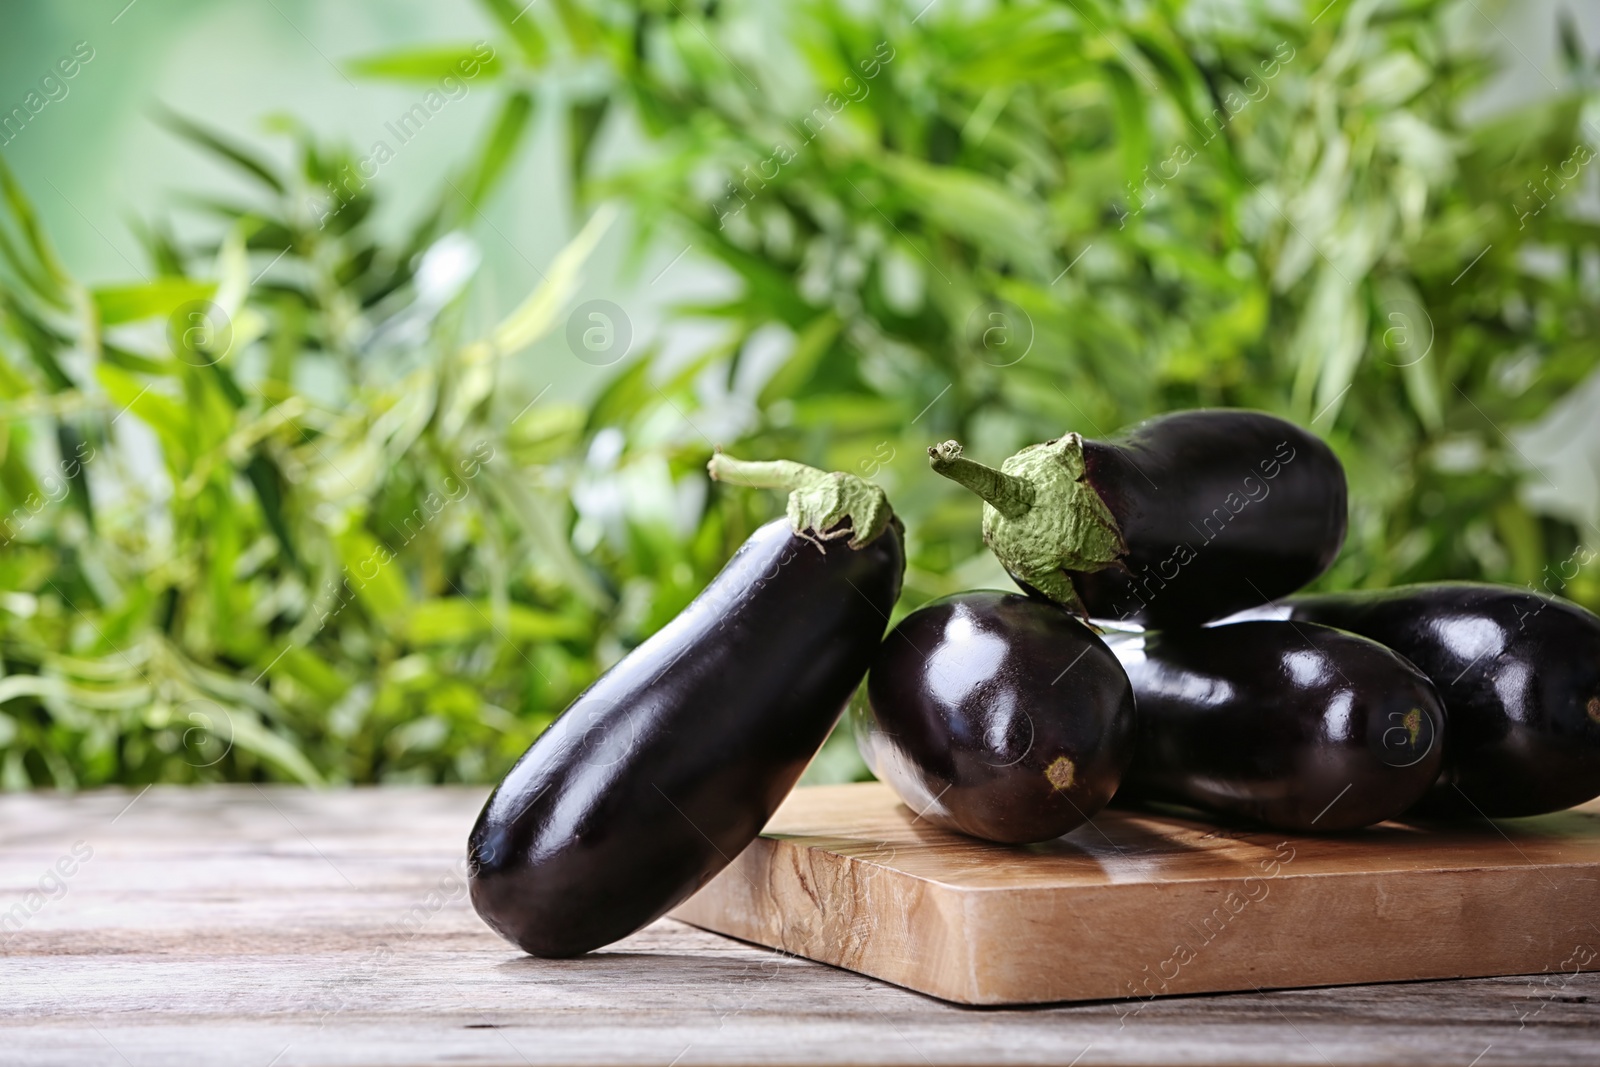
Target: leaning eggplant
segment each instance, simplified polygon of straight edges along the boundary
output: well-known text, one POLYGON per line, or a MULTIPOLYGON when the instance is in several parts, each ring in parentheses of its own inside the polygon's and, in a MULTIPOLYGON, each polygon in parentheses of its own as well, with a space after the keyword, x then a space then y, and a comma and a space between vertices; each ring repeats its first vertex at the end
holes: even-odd
POLYGON ((569 958, 623 938, 665 913, 713 877, 756 836, 823 742, 869 667, 899 593, 904 566, 902 529, 879 488, 850 475, 828 474, 792 463, 739 463, 719 454, 711 462, 712 477, 737 484, 790 488, 789 517, 760 527, 689 607, 595 682, 539 737, 492 794, 469 837, 470 893, 479 915, 501 935, 535 956, 569 958))
POLYGON ((1092 617, 1158 628, 1197 624, 1294 592, 1328 569, 1342 545, 1347 523, 1347 488, 1341 464, 1325 443, 1293 424, 1259 411, 1197 410, 1152 418, 1110 441, 1087 440, 1075 433, 1025 449, 1006 460, 998 471, 966 459, 954 440, 929 449, 931 467, 984 498, 984 540, 1022 588, 1092 617))
POLYGON ((1440 770, 1444 710, 1428 678, 1394 652, 1372 640, 1315 624, 1260 621, 1210 628, 1113 637, 1108 641, 1129 675, 1139 708, 1136 752, 1117 798, 1177 802, 1296 832, 1349 830, 1397 817, 1431 787, 1440 770))
POLYGON ((1562 810, 1600 795, 1600 619, 1577 605, 1528 590, 1477 583, 1451 582, 1300 598, 1257 612, 1336 626, 1374 639, 1402 654, 1434 681, 1450 720, 1440 779, 1418 806, 1418 814, 1446 817, 1513 817, 1562 810))
POLYGON ((983 591, 956 595, 932 602, 904 618, 885 641, 868 675, 866 713, 857 717, 857 741, 870 768, 927 822, 1003 844, 1053 840, 1085 822, 1109 801, 1132 754, 1135 707, 1132 689, 1116 659, 1093 631, 1059 607, 1015 594, 983 591))

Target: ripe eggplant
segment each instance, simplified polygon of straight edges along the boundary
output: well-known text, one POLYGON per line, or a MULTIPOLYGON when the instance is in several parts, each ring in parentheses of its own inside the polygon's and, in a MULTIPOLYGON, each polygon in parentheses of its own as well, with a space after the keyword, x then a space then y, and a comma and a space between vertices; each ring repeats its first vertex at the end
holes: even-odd
POLYGON ((1339 627, 1379 641, 1407 658, 1433 680, 1449 715, 1443 770, 1436 785, 1419 803, 1417 813, 1442 817, 1515 817, 1561 810, 1600 796, 1600 618, 1572 603, 1524 589, 1478 583, 1450 582, 1292 599, 1274 609, 1259 611, 1339 627))
POLYGON ((870 768, 893 787, 904 802, 930 823, 995 842, 1024 843, 1054 839, 1084 823, 1110 799, 1133 752, 1134 696, 1125 673, 1103 641, 1085 624, 1055 605, 1010 593, 979 591, 939 599, 906 616, 886 639, 868 675, 866 711, 856 722, 858 744, 870 768))
POLYGON ((1183 803, 1296 832, 1351 830, 1399 816, 1429 789, 1439 773, 1445 717, 1439 697, 1425 675, 1390 649, 1360 636, 1309 623, 1255 621, 1208 628, 1113 637, 1109 643, 1128 673, 1139 706, 1136 752, 1118 797, 1183 803))
POLYGON ((491 795, 469 837, 470 891, 476 911, 496 931, 534 956, 570 958, 632 934, 682 901, 722 869, 755 837, 820 747, 868 669, 898 596, 904 567, 903 532, 880 489, 857 478, 787 463, 740 463, 719 454, 711 462, 712 477, 737 484, 791 488, 788 518, 760 526, 691 605, 592 684, 534 743, 491 795))
POLYGON ((1021 450, 995 470, 962 457, 959 443, 952 441, 929 448, 932 469, 983 496, 983 538, 1020 587, 1087 616, 1156 628, 1198 624, 1296 591, 1325 571, 1339 553, 1347 525, 1347 488, 1342 466, 1327 444, 1293 424, 1259 411, 1198 409, 1152 418, 1109 441, 1088 440, 1075 433, 1021 450))

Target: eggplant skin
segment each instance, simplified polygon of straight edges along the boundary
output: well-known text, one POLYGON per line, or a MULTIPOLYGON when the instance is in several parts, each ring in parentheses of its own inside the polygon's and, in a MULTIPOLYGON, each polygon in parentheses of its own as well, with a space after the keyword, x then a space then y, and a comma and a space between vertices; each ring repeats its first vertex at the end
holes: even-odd
POLYGON ((1090 573, 1069 572, 1074 588, 1091 617, 1158 628, 1194 625, 1293 593, 1327 570, 1341 549, 1347 529, 1347 487, 1342 465, 1324 441, 1293 424, 1266 413, 1244 410, 1196 410, 1169 414, 1142 422, 1109 441, 1084 440, 1085 478, 1109 509, 1129 550, 1116 566, 1090 573))
POLYGON ((1295 832, 1340 832, 1401 816, 1431 787, 1439 772, 1446 719, 1441 700, 1425 675, 1395 652, 1365 637, 1310 623, 1251 621, 1202 629, 1154 633, 1111 642, 1136 691, 1139 725, 1136 752, 1119 797, 1176 802, 1295 832))
POLYGON ((474 907, 489 926, 533 956, 572 957, 611 943, 647 925, 698 890, 754 839, 820 747, 869 667, 900 591, 905 560, 899 520, 862 548, 796 536, 782 518, 758 528, 693 603, 596 681, 537 739, 491 795, 469 837, 469 886, 474 907))
POLYGON ((1442 817, 1515 817, 1561 810, 1600 796, 1600 618, 1575 604, 1528 590, 1480 583, 1448 582, 1290 599, 1291 617, 1337 626, 1377 640, 1406 657, 1434 681, 1450 719, 1440 780, 1417 807, 1417 814, 1442 817))
POLYGON ((1104 642, 1084 623, 1058 606, 1008 592, 972 592, 936 600, 904 618, 885 641, 868 675, 866 722, 858 722, 858 742, 869 765, 928 823, 1010 845, 1054 839, 1085 823, 1110 800, 1133 751, 1135 704, 1129 680, 1104 642))

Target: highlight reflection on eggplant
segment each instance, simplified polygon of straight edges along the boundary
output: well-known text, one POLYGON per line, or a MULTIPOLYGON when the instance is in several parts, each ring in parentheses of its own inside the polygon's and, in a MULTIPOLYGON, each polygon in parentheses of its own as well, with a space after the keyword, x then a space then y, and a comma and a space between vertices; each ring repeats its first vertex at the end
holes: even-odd
POLYGON ((791 488, 788 517, 758 528, 695 601, 596 681, 535 741, 490 797, 469 838, 470 884, 473 905, 490 927, 534 956, 561 957, 581 954, 626 936, 668 911, 713 877, 756 836, 823 742, 870 664, 898 595, 904 566, 902 532, 880 489, 859 479, 787 463, 740 463, 718 454, 710 469, 720 481, 791 488))
POLYGON ((1299 832, 1352 830, 1401 815, 1429 789, 1440 771, 1445 714, 1433 686, 1418 669, 1385 646, 1363 637, 1311 623, 1256 621, 1208 628, 1111 637, 1108 642, 1128 673, 1138 703, 1138 741, 1118 799, 1165 800, 1238 816, 1279 829, 1299 832))
POLYGON ((1346 481, 1339 460, 1322 440, 1289 422, 1259 411, 1196 409, 1148 419, 1109 441, 1088 440, 1075 433, 1021 450, 995 470, 965 458, 957 441, 929 448, 931 467, 982 496, 984 541, 1022 588, 1089 616, 1159 628, 1200 623, 1295 592, 1325 571, 1337 555, 1346 533, 1346 481))
POLYGON ((1417 807, 1420 814, 1452 817, 1532 815, 1564 809, 1600 796, 1600 618, 1570 602, 1521 589, 1479 583, 1453 582, 1404 586, 1392 589, 1294 598, 1263 613, 1333 625, 1375 639, 1406 657, 1434 681, 1450 718, 1441 777, 1417 807))
POLYGON ((1084 823, 1111 799, 1132 751, 1135 708, 1132 689, 1116 659, 1091 629, 1059 607, 1016 594, 983 591, 938 599, 910 614, 890 633, 872 666, 867 683, 868 707, 856 723, 858 744, 867 763, 920 817, 933 824, 997 842, 1024 843, 1054 839, 1084 823))

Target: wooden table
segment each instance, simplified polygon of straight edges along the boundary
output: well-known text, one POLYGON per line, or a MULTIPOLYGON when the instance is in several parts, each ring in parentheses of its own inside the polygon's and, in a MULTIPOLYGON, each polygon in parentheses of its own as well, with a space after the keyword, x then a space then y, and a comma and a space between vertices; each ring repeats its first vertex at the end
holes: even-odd
POLYGON ((1500 1063, 1600 1064, 1600 974, 1491 979, 1178 998, 1014 1010, 960 1008, 853 974, 663 921, 605 951, 574 961, 535 961, 503 944, 478 921, 465 897, 462 845, 484 789, 368 790, 327 793, 247 786, 0 797, 0 1065, 233 1063, 246 1067, 291 1067, 298 1064, 789 1063, 1327 1064, 1392 1063, 1490 1067, 1500 1063))

